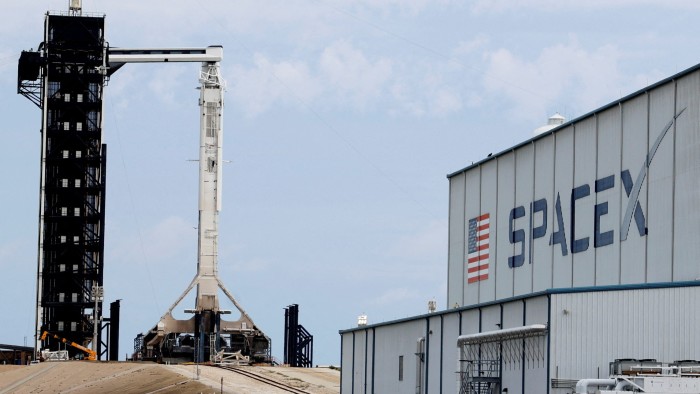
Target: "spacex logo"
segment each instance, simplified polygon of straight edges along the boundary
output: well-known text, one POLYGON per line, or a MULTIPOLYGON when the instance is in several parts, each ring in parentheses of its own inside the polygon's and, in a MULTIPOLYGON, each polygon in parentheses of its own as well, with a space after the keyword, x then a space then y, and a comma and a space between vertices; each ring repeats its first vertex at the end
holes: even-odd
MULTIPOLYGON (((549 233, 549 245, 559 249, 563 257, 570 253, 579 253, 588 250, 592 241, 594 249, 613 244, 614 240, 614 229, 604 230, 601 225, 601 218, 608 214, 608 201, 595 204, 593 209, 594 223, 591 236, 580 237, 575 231, 577 201, 591 195, 591 184, 585 184, 572 188, 570 196, 570 216, 566 227, 562 213, 560 192, 557 192, 554 203, 554 218, 553 225, 555 229, 549 233)), ((525 261, 525 243, 527 238, 530 246, 535 239, 542 238, 548 234, 548 219, 549 203, 546 198, 530 202, 528 211, 523 205, 515 207, 510 211, 509 222, 509 243, 521 246, 516 248, 516 254, 508 258, 508 266, 513 269, 522 266, 525 261), (527 222, 529 226, 526 238, 526 229, 518 227, 516 221, 529 215, 527 222)), ((629 170, 624 170, 619 174, 619 178, 624 188, 628 201, 619 230, 619 241, 625 241, 628 237, 633 218, 639 236, 645 236, 647 232, 645 215, 639 202, 640 191, 654 156, 664 138, 677 119, 685 111, 685 107, 674 115, 658 136, 649 151, 634 182, 629 170)), ((613 174, 596 180, 593 185, 593 193, 598 193, 613 188, 617 177, 613 174)))
MULTIPOLYGON (((627 208, 621 226, 621 235, 620 240, 623 241, 627 239, 628 232, 633 212, 639 227, 638 212, 641 212, 638 202, 639 193, 641 189, 641 186, 647 174, 647 171, 658 148, 663 139, 677 118, 684 112, 686 108, 684 108, 674 116, 658 136, 654 144, 648 153, 646 159, 639 172, 635 183, 631 191, 627 189, 627 185, 625 185, 626 191, 629 198, 627 208)), ((641 216, 643 220, 643 214, 641 216)))

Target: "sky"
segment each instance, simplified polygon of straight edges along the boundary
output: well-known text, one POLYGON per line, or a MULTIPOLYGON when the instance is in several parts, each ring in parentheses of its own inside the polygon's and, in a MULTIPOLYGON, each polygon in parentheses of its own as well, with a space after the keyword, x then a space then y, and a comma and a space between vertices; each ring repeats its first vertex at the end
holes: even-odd
MULTIPOLYGON (((557 111, 570 120, 698 63, 700 3, 693 0, 589 0, 458 1, 444 0, 192 0, 83 0, 84 12, 106 14, 106 36, 111 47, 156 48, 224 46, 223 76, 226 81, 224 133, 223 205, 220 217, 219 271, 221 279, 257 325, 272 339, 272 356, 283 359, 284 307, 299 303, 301 323, 314 337, 314 365, 340 364, 340 330, 355 327, 358 315, 366 314, 370 324, 427 313, 428 300, 437 300, 438 309, 446 309, 448 196, 448 174, 526 140, 557 111)), ((133 337, 152 328, 195 276, 197 245, 197 170, 198 138, 198 64, 128 64, 112 76, 105 91, 103 141, 108 145, 104 281, 106 303, 121 299, 120 359, 133 352, 133 337)), ((44 13, 68 10, 68 0, 35 0, 4 2, 0 18, 1 188, 0 265, 0 344, 32 344, 35 311, 41 111, 16 91, 17 61, 22 50, 36 49, 43 38, 44 13)), ((194 305, 191 296, 176 308, 176 318, 194 305)))

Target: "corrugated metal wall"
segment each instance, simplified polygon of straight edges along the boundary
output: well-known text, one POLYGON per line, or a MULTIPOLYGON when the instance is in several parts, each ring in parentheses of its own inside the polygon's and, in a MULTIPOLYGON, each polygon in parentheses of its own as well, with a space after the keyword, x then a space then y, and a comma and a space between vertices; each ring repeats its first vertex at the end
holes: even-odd
POLYGON ((700 233, 700 220, 696 217, 700 204, 697 197, 700 189, 700 168, 697 157, 700 151, 700 109, 699 101, 700 89, 700 73, 693 73, 679 81, 676 92, 677 103, 675 108, 685 108, 686 113, 678 119, 676 129, 674 133, 675 143, 674 147, 675 151, 674 172, 675 181, 673 190, 674 206, 673 239, 673 260, 672 275, 674 281, 699 277, 697 259, 700 254, 700 244, 697 240, 700 233))
MULTIPOLYGON (((342 333, 342 393, 362 394, 369 393, 416 393, 417 369, 416 343, 419 338, 425 338, 425 356, 420 370, 422 374, 420 393, 458 393, 458 381, 459 359, 457 341, 459 335, 491 331, 522 326, 526 324, 545 324, 548 314, 548 300, 546 295, 532 298, 524 298, 503 303, 426 315, 402 321, 356 329, 342 333), (400 363, 403 359, 403 373, 400 380, 400 363)), ((520 361, 504 362, 502 374, 503 388, 509 388, 510 393, 522 392, 524 382, 527 393, 545 392, 547 384, 546 364, 545 360, 534 363, 520 361)))
POLYGON ((700 266, 693 259, 700 251, 700 244, 694 241, 700 234, 700 93, 700 71, 689 72, 574 121, 555 133, 533 140, 450 177, 448 280, 448 306, 464 306, 497 300, 552 288, 648 283, 693 280, 700 276, 700 266), (489 278, 475 283, 468 283, 465 263, 469 220, 490 213, 489 278), (520 266, 509 267, 509 258, 522 255, 520 266), (646 172, 644 166, 647 157, 653 158, 646 172), (677 116, 677 120, 666 133, 667 125, 677 116), (545 207, 532 205, 544 201, 545 207))
MULTIPOLYGON (((448 244, 448 261, 459 261, 464 258, 464 239, 465 241, 463 220, 464 214, 464 204, 456 204, 452 210, 452 214, 449 215, 448 244)), ((465 297, 462 292, 466 289, 462 283, 463 279, 466 275, 464 271, 466 265, 462 264, 448 264, 448 279, 447 283, 448 289, 448 294, 456 294, 452 297, 453 303, 448 303, 449 307, 453 307, 455 302, 460 307, 463 298, 465 297)), ((464 201, 464 176, 451 182, 449 188, 449 197, 450 201, 464 201)))
POLYGON ((694 330, 700 323, 700 287, 692 283, 664 284, 700 279, 700 241, 700 89, 700 69, 693 69, 574 121, 553 134, 539 138, 450 176, 448 276, 448 307, 460 309, 342 332, 342 393, 415 393, 418 374, 422 374, 420 393, 451 393, 457 390, 458 355, 456 345, 457 336, 548 322, 550 335, 539 345, 547 358, 536 362, 503 362, 502 385, 512 393, 565 393, 572 389, 550 389, 552 380, 608 377, 608 363, 617 358, 653 358, 663 361, 700 358, 700 342, 694 330), (490 213, 488 278, 468 285, 465 260, 469 235, 468 220, 490 213), (425 338, 423 362, 415 355, 417 339, 425 338), (579 293, 547 289, 598 286, 579 293), (649 283, 658 286, 626 286, 649 283))
POLYGON ((608 362, 621 358, 650 359, 666 362, 685 359, 700 359, 700 338, 697 334, 697 328, 700 323, 700 287, 680 287, 676 288, 646 289, 562 294, 552 294, 550 331, 551 339, 551 377, 560 379, 608 378, 608 362))
POLYGON ((686 359, 700 360, 700 338, 695 331, 700 324, 700 283, 681 287, 674 285, 658 288, 627 288, 619 286, 599 291, 571 292, 550 291, 538 296, 420 316, 410 319, 342 332, 342 393, 416 393, 417 376, 416 341, 422 337, 426 337, 425 356, 421 370, 423 383, 420 393, 458 393, 458 366, 457 336, 462 335, 539 324, 549 324, 549 334, 537 344, 545 358, 502 360, 502 388, 508 388, 510 393, 571 393, 571 388, 551 389, 552 381, 608 377, 608 363, 618 358, 655 359, 664 362, 686 359), (403 358, 403 375, 400 381, 399 364, 403 358))

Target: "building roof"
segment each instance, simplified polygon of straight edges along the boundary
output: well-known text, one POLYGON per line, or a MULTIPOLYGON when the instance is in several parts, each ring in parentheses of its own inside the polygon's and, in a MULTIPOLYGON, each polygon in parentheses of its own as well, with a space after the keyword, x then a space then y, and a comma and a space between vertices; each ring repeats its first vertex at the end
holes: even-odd
POLYGON ((649 289, 671 288, 688 287, 696 287, 700 286, 700 280, 695 281, 671 282, 617 285, 577 287, 571 288, 556 288, 517 296, 508 298, 455 308, 399 319, 367 325, 355 327, 343 330, 339 330, 340 335, 356 331, 361 331, 372 328, 397 324, 409 321, 417 320, 459 312, 471 310, 515 301, 543 296, 549 296, 555 294, 582 293, 649 289))
POLYGON ((10 345, 4 344, 0 344, 0 351, 5 350, 11 350, 29 352, 33 352, 35 348, 24 346, 10 345))
POLYGON ((495 154, 493 154, 477 162, 459 170, 446 175, 448 179, 473 168, 478 167, 489 161, 511 152, 523 146, 530 144, 535 141, 555 133, 583 120, 584 119, 597 114, 612 107, 621 105, 623 102, 628 101, 638 96, 645 94, 658 87, 685 76, 700 69, 700 63, 687 69, 628 95, 565 123, 546 132, 544 132, 514 146, 495 154))

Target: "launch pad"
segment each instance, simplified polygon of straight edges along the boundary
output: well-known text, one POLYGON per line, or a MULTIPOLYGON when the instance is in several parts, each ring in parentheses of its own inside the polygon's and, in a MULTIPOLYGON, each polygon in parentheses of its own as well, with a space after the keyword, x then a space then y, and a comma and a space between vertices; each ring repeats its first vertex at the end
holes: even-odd
POLYGON ((112 74, 127 63, 178 62, 200 62, 199 194, 198 253, 196 274, 187 288, 151 329, 135 338, 133 359, 165 361, 259 362, 270 360, 270 340, 255 324, 226 288, 218 275, 218 221, 221 204, 224 83, 220 73, 220 62, 223 57, 223 47, 126 49, 109 47, 104 37, 104 16, 82 16, 81 0, 70 0, 69 13, 47 13, 44 41, 36 52, 22 52, 18 71, 18 91, 42 109, 42 139, 36 334, 35 351, 52 350, 61 345, 39 338, 46 329, 85 347, 90 345, 100 358, 102 299, 95 295, 101 293, 103 274, 106 145, 102 143, 102 92, 112 74), (191 291, 196 291, 194 308, 184 311, 194 315, 185 321, 174 318, 173 311, 191 291), (227 321, 222 317, 232 313, 219 307, 220 290, 241 314, 236 321, 227 321))
POLYGON ((199 190, 198 256, 196 274, 189 286, 161 318, 159 322, 145 334, 138 336, 135 341, 134 358, 173 361, 220 361, 226 358, 235 358, 242 363, 252 360, 265 361, 269 359, 269 340, 255 325, 250 317, 237 302, 218 277, 218 220, 221 207, 222 161, 224 82, 220 74, 220 62, 223 57, 223 48, 217 45, 199 49, 117 49, 109 51, 110 68, 114 69, 131 62, 201 62, 200 81, 199 190), (188 320, 178 320, 173 317, 173 311, 196 286, 195 308, 184 310, 194 316, 188 320), (235 321, 226 321, 221 317, 232 312, 220 308, 218 295, 220 289, 240 312, 240 318, 235 321))

